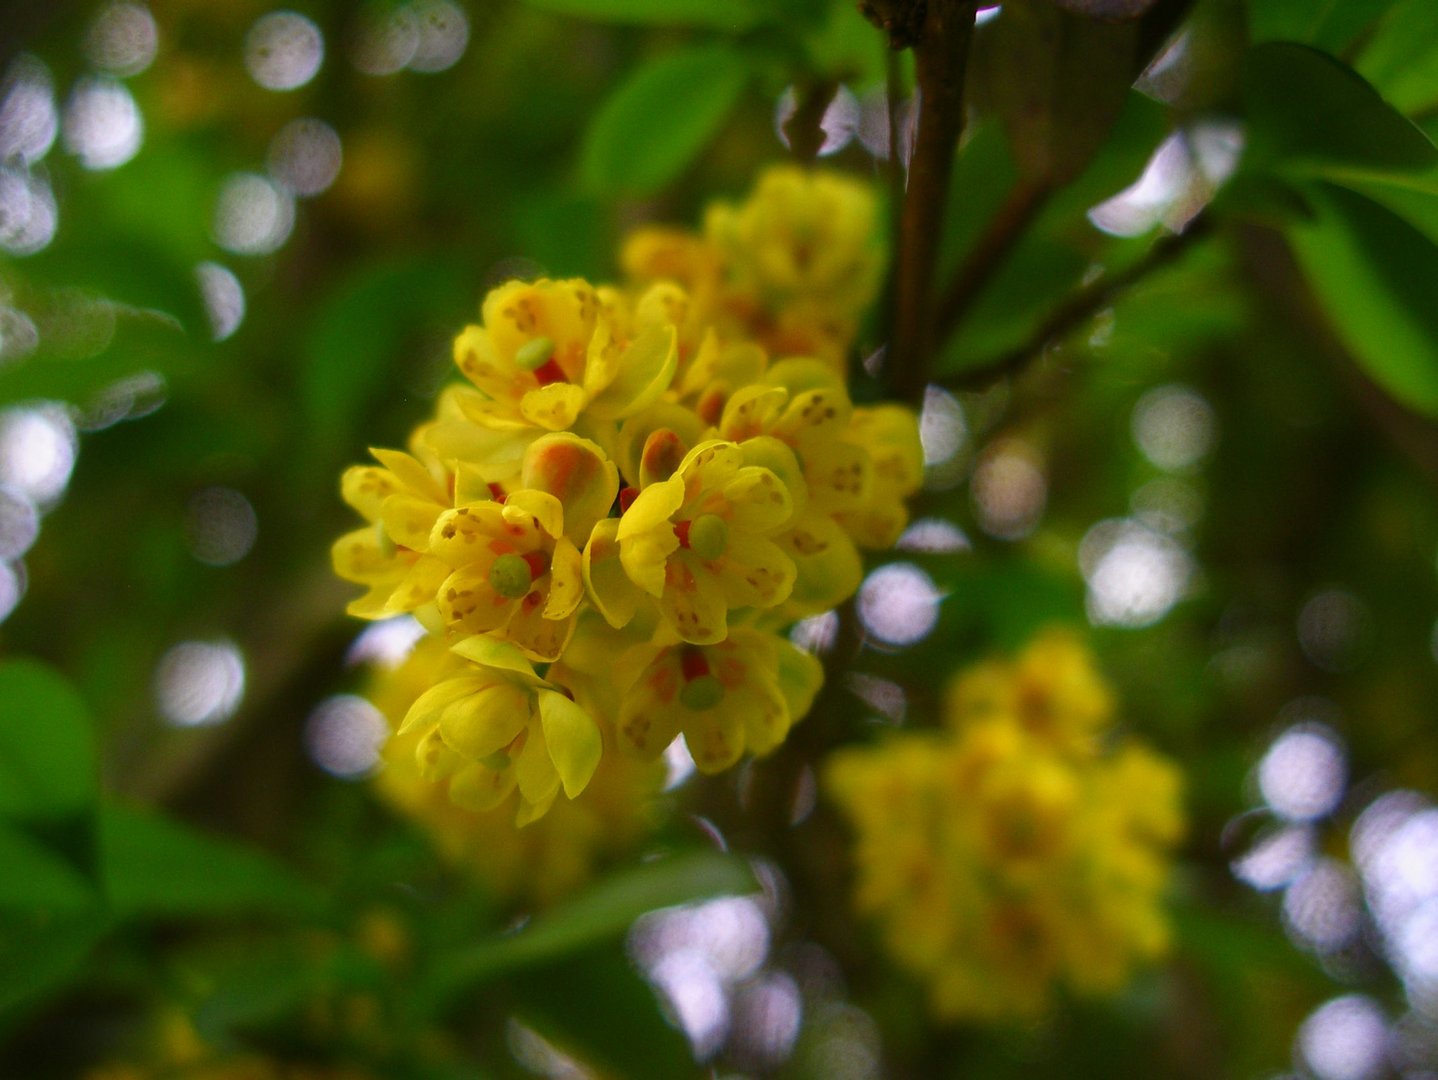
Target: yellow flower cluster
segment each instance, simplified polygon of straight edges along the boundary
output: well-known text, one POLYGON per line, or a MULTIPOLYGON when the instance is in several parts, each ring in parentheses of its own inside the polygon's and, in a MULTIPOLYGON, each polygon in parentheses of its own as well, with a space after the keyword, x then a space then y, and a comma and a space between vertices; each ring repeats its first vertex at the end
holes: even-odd
POLYGON ((949 690, 946 730, 899 734, 879 746, 840 751, 827 763, 826 787, 855 831, 856 907, 880 921, 884 945, 896 963, 926 981, 935 1014, 950 1019, 994 1020, 1037 1016, 1046 1009, 1059 983, 1082 995, 1121 989, 1135 963, 1162 954, 1168 938, 1161 902, 1172 848, 1183 832, 1180 773, 1170 762, 1130 742, 1105 753, 1113 699, 1082 645, 1065 632, 1051 631, 1038 638, 1014 662, 987 661, 960 675, 949 690))
MULTIPOLYGON (((568 895, 607 861, 629 852, 656 823, 654 802, 664 778, 663 763, 607 754, 600 762, 581 801, 560 801, 549 814, 528 829, 516 830, 505 817, 470 813, 450 799, 448 778, 433 783, 421 776, 416 759, 418 734, 412 731, 391 737, 384 750, 384 766, 373 781, 382 799, 424 828, 448 863, 472 875, 497 897, 546 905, 568 895)), ((438 636, 424 638, 401 666, 376 673, 368 694, 396 731, 418 696, 464 666, 438 636)))
POLYGON ((453 662, 412 705, 399 727, 426 782, 445 782, 450 800, 473 811, 495 808, 517 791, 519 824, 544 816, 561 790, 571 800, 587 787, 607 752, 619 746, 651 761, 681 732, 700 771, 715 772, 777 747, 810 706, 821 679, 819 665, 778 633, 791 621, 833 608, 854 592, 862 576, 859 548, 891 545, 907 522, 904 498, 920 485, 922 458, 914 413, 898 406, 858 407, 848 397, 841 364, 879 271, 873 248, 874 200, 864 187, 839 177, 782 168, 769 173, 743 206, 713 209, 704 235, 644 231, 627 244, 628 285, 597 287, 583 280, 510 281, 483 299, 481 322, 458 335, 453 356, 465 382, 449 387, 404 451, 374 450, 377 464, 353 467, 343 475, 342 496, 368 523, 338 540, 332 551, 336 573, 368 590, 348 610, 373 620, 411 611, 453 656, 453 662))

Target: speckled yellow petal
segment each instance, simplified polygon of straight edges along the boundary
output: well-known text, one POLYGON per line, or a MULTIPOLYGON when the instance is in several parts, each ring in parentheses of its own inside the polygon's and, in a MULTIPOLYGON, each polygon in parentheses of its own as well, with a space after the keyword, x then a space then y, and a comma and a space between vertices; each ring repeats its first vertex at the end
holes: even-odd
POLYGON ((735 390, 726 404, 718 428, 722 438, 739 443, 768 432, 772 427, 777 416, 788 400, 789 394, 782 386, 750 385, 735 390))
POLYGON ((550 562, 548 595, 543 614, 548 619, 565 619, 575 612, 584 595, 583 560, 580 552, 568 538, 561 537, 555 546, 550 562))
POLYGON ((535 425, 551 431, 565 430, 572 425, 584 406, 585 396, 582 387, 566 382, 557 382, 527 392, 521 402, 520 409, 524 418, 535 425))
POLYGON ((763 535, 780 529, 793 515, 793 503, 787 489, 775 474, 766 468, 755 466, 744 466, 723 486, 722 493, 730 508, 729 523, 738 530, 763 535))
POLYGON ((369 465, 357 465, 346 469, 341 480, 341 495, 345 502, 357 511, 370 523, 379 521, 381 505, 385 499, 404 490, 402 484, 392 472, 381 467, 369 465))
POLYGON ((719 489, 730 480, 743 464, 743 453, 735 443, 720 440, 711 440, 695 446, 682 462, 677 475, 684 478, 686 499, 693 498, 697 491, 719 489))
MULTIPOLYGON (((590 599, 609 625, 621 629, 631 621, 645 595, 629 577, 620 560, 620 550, 617 538, 619 519, 607 518, 597 523, 585 548, 582 559, 583 579, 590 599)), ((659 586, 662 592, 662 571, 661 567, 659 586)))
POLYGON ((898 496, 906 495, 918 489, 923 477, 923 451, 918 429, 918 418, 912 409, 899 405, 891 404, 856 408, 847 438, 868 450, 874 462, 875 472, 881 483, 891 484, 898 496))
POLYGON ((685 488, 683 478, 675 477, 668 480, 653 484, 641 491, 619 520, 617 538, 621 544, 630 538, 657 528, 671 527, 670 519, 682 505, 685 488))
POLYGON ((666 428, 674 432, 686 447, 693 447, 706 438, 706 425, 690 410, 672 402, 659 401, 648 409, 624 421, 615 445, 615 460, 624 476, 631 479, 641 476, 641 455, 651 433, 659 428, 666 428))
POLYGON ((805 457, 805 473, 811 508, 820 513, 832 513, 861 508, 873 499, 874 477, 872 462, 866 450, 852 444, 834 440, 813 448, 805 457))
POLYGON ((820 389, 844 391, 844 383, 838 372, 830 365, 820 360, 807 357, 797 357, 780 360, 770 365, 763 375, 763 381, 774 386, 782 386, 793 395, 798 395, 810 390, 820 389))
POLYGON ((388 469, 411 494, 442 505, 448 504, 449 496, 443 485, 418 459, 401 451, 372 447, 369 452, 388 469))
POLYGON ((674 376, 678 357, 676 332, 673 326, 653 326, 640 333, 623 352, 615 378, 589 403, 590 413, 602 419, 621 419, 633 415, 653 403, 668 387, 674 376))
POLYGON ((364 527, 344 534, 331 546, 331 561, 335 574, 344 580, 362 584, 397 581, 404 574, 404 569, 397 559, 393 547, 382 544, 374 527, 364 527))
POLYGON ((772 431, 778 436, 804 445, 810 441, 838 438, 848 429, 853 410, 847 395, 840 386, 815 388, 794 394, 772 431))
POLYGON ((731 608, 745 607, 766 608, 774 607, 788 598, 795 582, 796 570, 793 560, 773 541, 756 536, 740 534, 730 537, 724 556, 711 565, 722 587, 727 605, 731 608))
POLYGON ((540 715, 549 757, 563 784, 566 797, 573 799, 584 790, 598 765, 602 754, 602 740, 600 731, 593 718, 573 701, 559 693, 541 690, 539 694, 540 715))
POLYGON ((436 519, 427 540, 427 548, 430 554, 453 567, 465 566, 480 560, 486 567, 498 551, 492 544, 499 540, 503 550, 512 550, 516 545, 505 533, 501 507, 498 503, 488 502, 463 506, 441 513, 436 519))
POLYGON ((742 709, 755 705, 760 700, 757 694, 730 690, 716 707, 702 711, 695 711, 681 708, 683 731, 686 745, 700 772, 707 774, 720 772, 733 766, 743 754, 745 747, 745 720, 742 709))
POLYGON ((680 731, 681 709, 677 700, 680 678, 678 663, 666 663, 662 659, 646 667, 623 701, 617 728, 621 745, 650 760, 660 757, 680 731))
POLYGON ((558 659, 574 629, 575 619, 573 614, 559 619, 545 617, 541 593, 533 592, 517 603, 516 610, 503 631, 505 637, 522 651, 527 658, 539 662, 552 662, 558 659))
POLYGON ((727 610, 724 591, 715 575, 711 573, 696 560, 684 555, 669 559, 665 571, 665 586, 659 601, 660 610, 669 626, 685 641, 696 644, 711 644, 723 640, 727 632, 727 610))
MULTIPOLYGON (((558 499, 546 492, 522 489, 509 494, 503 504, 501 513, 506 524, 521 527, 534 533, 542 532, 552 539, 564 534, 564 507, 558 499)), ((523 541, 517 545, 519 550, 526 550, 523 541)), ((534 541, 539 542, 541 538, 536 536, 534 541)))
POLYGON ((405 494, 398 494, 386 499, 381 509, 381 519, 386 531, 396 544, 421 552, 427 546, 432 528, 443 509, 442 504, 405 494))
POLYGON ((446 745, 437 727, 432 727, 415 744, 413 753, 415 765, 423 779, 432 783, 451 777, 467 766, 467 760, 446 745))
POLYGON ((862 561, 852 539, 830 518, 808 513, 790 529, 773 539, 793 559, 797 572, 786 610, 794 610, 796 614, 811 615, 832 609, 854 594, 862 580, 862 561))
POLYGON ((503 626, 510 618, 515 608, 515 602, 495 592, 489 581, 487 564, 470 564, 461 567, 448 576, 438 588, 436 596, 439 611, 447 630, 454 633, 468 635, 484 633, 503 626))
POLYGON ((769 753, 784 741, 790 726, 790 711, 784 696, 766 672, 766 677, 751 679, 743 687, 729 693, 716 711, 729 710, 741 720, 745 749, 757 756, 769 753))
POLYGON ((458 370, 484 393, 495 399, 502 399, 515 395, 518 374, 512 363, 506 363, 500 359, 489 332, 483 326, 471 325, 464 328, 454 341, 453 358, 458 370))
POLYGON ((412 563, 403 577, 395 587, 387 603, 387 614, 393 615, 414 610, 433 601, 438 591, 449 572, 448 566, 442 561, 429 556, 421 556, 412 563))
POLYGON ((531 692, 508 681, 496 681, 450 703, 439 712, 439 728, 447 745, 474 761, 480 761, 506 747, 523 729, 529 718, 531 709, 531 692))
POLYGON ((791 520, 796 519, 804 512, 808 501, 808 490, 804 475, 804 468, 792 449, 777 439, 769 436, 757 436, 740 443, 745 465, 767 468, 777 476, 789 493, 792 506, 791 520))
POLYGON ((544 435, 531 444, 525 454, 520 473, 520 487, 547 493, 559 500, 563 507, 565 533, 577 544, 583 544, 596 522, 608 515, 618 491, 618 470, 597 443, 566 432, 544 435))

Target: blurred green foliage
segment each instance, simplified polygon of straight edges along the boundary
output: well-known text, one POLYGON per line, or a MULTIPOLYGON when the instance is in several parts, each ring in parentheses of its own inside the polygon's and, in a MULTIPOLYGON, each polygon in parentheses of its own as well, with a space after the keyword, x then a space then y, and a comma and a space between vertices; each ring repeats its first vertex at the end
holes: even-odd
MULTIPOLYGON (((717 1060, 756 1075, 833 1076, 862 1064, 864 1024, 877 1024, 883 1075, 1257 1076, 1289 1067, 1295 1031, 1315 1006, 1349 986, 1401 1013, 1405 988, 1377 954, 1313 957, 1285 934, 1275 903, 1234 880, 1229 863, 1271 825, 1251 778, 1290 701, 1320 695, 1337 708, 1352 786, 1318 841, 1343 856, 1346 824, 1381 790, 1438 791, 1434 721, 1438 527, 1438 16, 1430 0, 1215 0, 1155 5, 1174 31, 1148 43, 1134 23, 1094 23, 1031 0, 978 27, 969 87, 974 116, 958 153, 942 248, 945 272, 963 273, 1009 212, 1013 231, 977 281, 934 371, 963 414, 958 452, 936 462, 913 514, 961 528, 963 551, 899 553, 942 593, 934 630, 911 648, 872 639, 799 732, 793 755, 873 736, 897 716, 853 691, 898 684, 904 724, 931 724, 946 673, 1055 621, 1087 622, 1129 722, 1188 771, 1191 838, 1175 888, 1176 954, 1114 1003, 1077 1003, 1035 1029, 933 1029, 916 988, 887 969, 843 898, 843 836, 825 806, 791 826, 751 814, 768 776, 800 775, 790 759, 679 788, 648 854, 512 933, 517 911, 439 863, 427 839, 306 756, 306 720, 318 702, 360 682, 326 548, 348 523, 335 478, 370 445, 398 445, 449 377, 449 342, 486 289, 513 275, 614 276, 618 237, 640 221, 693 222, 707 199, 744 192, 762 164, 785 155, 774 107, 786 87, 800 104, 841 84, 854 106, 830 163, 902 196, 887 153, 885 81, 910 96, 910 67, 846 1, 488 0, 461 6, 468 46, 444 69, 365 73, 355 59, 404 4, 297 3, 327 43, 318 76, 292 92, 265 91, 245 71, 246 32, 268 8, 250 0, 154 2, 159 53, 122 83, 144 121, 139 152, 115 168, 87 169, 73 116, 48 154, 6 161, 0 193, 0 404, 9 420, 58 402, 79 433, 77 466, 23 561, 24 597, 1 625, 0 816, 0 1075, 64 1076, 145 1051, 156 1011, 182 1010, 206 1044, 393 1076, 517 1075, 508 1017, 615 1077, 702 1074, 621 945, 629 923, 653 908, 754 890, 753 855, 771 902, 782 909, 770 953, 803 991, 804 1021, 788 1061, 717 1060), (233 173, 265 174, 271 138, 305 115, 332 126, 345 156, 332 188, 300 202, 275 251, 245 255, 219 245, 216 198, 233 173), (1185 588, 1151 617, 1098 619, 1084 541, 1100 521, 1126 521, 1184 566, 1185 588), (232 645, 243 659, 242 701, 222 724, 165 724, 156 696, 166 655, 187 640, 232 645), (1218 441, 1204 459, 1166 469, 1135 445, 1130 421, 1149 390, 1177 385, 1210 405, 1218 441), (253 510, 258 534, 240 559, 205 559, 199 493, 236 490, 253 510), (1042 476, 1035 521, 1009 531, 976 481, 986 465, 1018 455, 1042 476), (13 245, 18 180, 43 184, 59 222, 37 251, 13 245), (1122 227, 1095 228, 1092 211, 1138 180, 1158 152, 1171 155, 1122 227), (1332 589, 1355 615, 1315 646, 1301 614, 1332 589), (243 308, 225 312, 196 285, 202 262, 233 272, 243 308), (1074 296, 1132 270, 1132 279, 1066 324, 1053 322, 1074 296), (1194 242, 1149 272, 1158 237, 1188 225, 1194 242), (985 376, 1018 350, 1017 379, 985 376), (716 829, 739 855, 712 851, 716 829)), ((4 14, 11 93, 37 57, 62 111, 91 75, 96 3, 4 14)), ((855 397, 880 397, 885 376, 854 365, 855 397)), ((883 344, 883 311, 863 344, 883 344)))

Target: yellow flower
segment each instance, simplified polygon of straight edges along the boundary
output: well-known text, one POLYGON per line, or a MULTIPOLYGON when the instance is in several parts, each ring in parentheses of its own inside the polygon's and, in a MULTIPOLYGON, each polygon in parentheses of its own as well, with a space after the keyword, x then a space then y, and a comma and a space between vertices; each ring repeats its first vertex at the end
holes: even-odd
MULTIPOLYGON (((600 420, 622 419, 655 401, 672 380, 677 362, 676 330, 665 322, 637 325, 631 338, 622 311, 606 311, 600 294, 588 282, 540 280, 532 283, 513 281, 490 292, 482 306, 482 324, 467 327, 454 342, 454 356, 458 368, 488 399, 468 402, 466 410, 470 420, 495 429, 535 427, 556 432, 570 428, 583 413, 600 420)), ((607 302, 619 305, 617 296, 607 302)))
POLYGON ((521 799, 516 821, 522 826, 545 815, 562 787, 569 800, 583 792, 602 755, 602 738, 597 722, 558 687, 538 676, 516 647, 481 635, 462 640, 452 651, 471 662, 421 695, 408 710, 398 734, 417 734, 416 758, 421 774, 429 780, 448 779, 450 797, 460 805, 476 810, 493 809, 517 789, 521 799))
MULTIPOLYGON (((1160 956, 1168 938, 1161 900, 1173 847, 1183 831, 1178 770, 1148 750, 1129 744, 1102 756, 1094 736, 1080 742, 1053 739, 1053 731, 1022 715, 1017 670, 1033 680, 1045 658, 1056 663, 1050 681, 1073 686, 1075 641, 1050 633, 1039 638, 1013 667, 988 662, 963 673, 950 697, 951 725, 944 731, 900 734, 874 746, 842 750, 825 763, 825 787, 853 828, 857 909, 879 920, 884 947, 896 963, 927 983, 933 1009, 940 1017, 989 1020, 1036 1016, 1048 1008, 1059 982, 1080 993, 1111 993, 1121 988, 1138 962, 1160 956)), ((1090 667, 1079 681, 1111 698, 1090 667)))
POLYGON ((371 450, 380 466, 353 466, 344 473, 341 484, 342 497, 371 524, 342 536, 332 547, 333 570, 342 579, 367 586, 368 593, 348 605, 348 613, 364 618, 381 618, 411 610, 431 601, 445 574, 445 564, 425 553, 431 528, 439 516, 452 505, 451 478, 398 450, 371 450))
MULTIPOLYGON (((502 806, 482 813, 456 804, 450 797, 448 778, 433 782, 422 777, 415 757, 420 734, 412 729, 403 735, 393 734, 383 750, 384 765, 373 781, 379 797, 425 829, 446 861, 472 876, 498 897, 545 906, 566 896, 604 864, 629 851, 656 823, 653 805, 665 773, 661 762, 643 762, 629 755, 605 753, 580 800, 558 800, 547 815, 518 831, 502 806)), ((448 650, 440 639, 432 637, 422 640, 400 667, 376 675, 367 694, 396 730, 416 699, 433 685, 465 669, 465 661, 448 650)), ((550 675, 593 715, 597 715, 581 693, 581 684, 570 664, 576 654, 599 653, 607 641, 588 647, 590 619, 583 622, 566 654, 566 671, 550 675)), ((593 685, 612 684, 612 654, 593 657, 595 668, 604 667, 611 678, 593 677, 593 685)))
POLYGON ((730 608, 771 608, 786 599, 794 582, 794 563, 770 538, 793 514, 790 491, 770 469, 744 463, 744 454, 735 444, 710 440, 689 451, 670 478, 646 486, 612 527, 603 522, 595 529, 586 558, 589 584, 599 607, 617 626, 627 622, 637 605, 636 589, 656 599, 667 624, 683 641, 699 644, 719 643, 726 637, 730 608), (611 573, 595 566, 610 555, 611 573), (624 576, 611 572, 614 555, 624 576))
POLYGON ((730 767, 746 752, 763 756, 781 744, 791 725, 807 712, 822 681, 822 669, 816 659, 778 636, 743 627, 733 627, 725 640, 709 645, 640 646, 626 661, 629 668, 642 667, 623 700, 618 723, 620 740, 646 758, 656 759, 681 732, 699 771, 712 774, 730 767))

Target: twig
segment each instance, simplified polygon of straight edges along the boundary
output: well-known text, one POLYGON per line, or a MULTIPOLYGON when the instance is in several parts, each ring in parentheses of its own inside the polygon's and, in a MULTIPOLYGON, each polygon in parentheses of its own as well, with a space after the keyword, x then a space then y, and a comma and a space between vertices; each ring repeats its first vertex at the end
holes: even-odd
POLYGON ((839 88, 838 80, 826 79, 811 84, 796 97, 795 112, 783 123, 783 131, 789 142, 791 151, 800 162, 810 164, 816 159, 825 141, 826 134, 823 128, 824 117, 839 88))
POLYGON ((895 324, 890 359, 896 396, 917 402, 927 383, 934 342, 933 281, 954 158, 964 123, 963 92, 975 11, 975 0, 929 0, 914 48, 918 101, 918 121, 901 219, 896 279, 895 324))
POLYGON ((1143 257, 1124 269, 1105 276, 1073 293, 1061 303, 1024 343, 988 362, 944 379, 942 384, 950 390, 973 390, 986 388, 1002 378, 1017 375, 1043 352, 1048 343, 1065 337, 1081 326, 1125 291, 1173 261, 1196 242, 1210 234, 1212 228, 1205 218, 1193 220, 1184 232, 1167 236, 1155 243, 1143 257))
POLYGON ((1038 183, 1022 183, 1015 187, 996 213, 957 272, 938 307, 936 318, 936 343, 941 344, 957 327, 984 289, 994 278, 1048 199, 1050 188, 1038 183))

